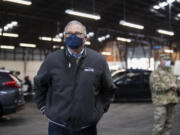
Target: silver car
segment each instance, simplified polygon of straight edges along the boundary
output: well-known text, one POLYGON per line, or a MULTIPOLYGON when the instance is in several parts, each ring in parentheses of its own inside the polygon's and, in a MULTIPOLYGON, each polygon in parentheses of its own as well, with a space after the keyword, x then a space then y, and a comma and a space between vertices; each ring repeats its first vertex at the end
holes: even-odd
POLYGON ((25 102, 24 101, 23 92, 21 87, 22 87, 20 82, 10 71, 2 69, 0 69, 0 117, 4 115, 11 114, 23 109, 24 107, 25 102))

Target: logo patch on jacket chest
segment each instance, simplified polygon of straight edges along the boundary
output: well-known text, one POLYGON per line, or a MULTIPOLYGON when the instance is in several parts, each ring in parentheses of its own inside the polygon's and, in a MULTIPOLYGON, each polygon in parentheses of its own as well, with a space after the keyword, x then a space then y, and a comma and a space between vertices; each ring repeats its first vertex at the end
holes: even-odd
POLYGON ((89 67, 85 67, 84 70, 84 71, 89 72, 94 72, 94 68, 89 67))

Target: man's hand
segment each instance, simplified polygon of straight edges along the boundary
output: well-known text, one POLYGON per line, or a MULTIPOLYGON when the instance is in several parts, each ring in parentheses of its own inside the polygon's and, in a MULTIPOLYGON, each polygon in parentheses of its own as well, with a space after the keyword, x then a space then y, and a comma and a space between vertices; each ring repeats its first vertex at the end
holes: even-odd
POLYGON ((174 83, 173 82, 171 86, 172 88, 172 89, 176 91, 177 89, 177 85, 174 83))

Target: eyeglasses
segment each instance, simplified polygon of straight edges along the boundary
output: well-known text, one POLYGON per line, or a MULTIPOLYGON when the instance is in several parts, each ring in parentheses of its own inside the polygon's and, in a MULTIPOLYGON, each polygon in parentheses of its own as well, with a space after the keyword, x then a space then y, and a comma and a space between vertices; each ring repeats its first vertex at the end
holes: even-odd
POLYGON ((73 34, 79 37, 83 37, 81 36, 85 34, 84 33, 78 32, 72 33, 74 32, 65 32, 65 36, 68 37, 73 34))

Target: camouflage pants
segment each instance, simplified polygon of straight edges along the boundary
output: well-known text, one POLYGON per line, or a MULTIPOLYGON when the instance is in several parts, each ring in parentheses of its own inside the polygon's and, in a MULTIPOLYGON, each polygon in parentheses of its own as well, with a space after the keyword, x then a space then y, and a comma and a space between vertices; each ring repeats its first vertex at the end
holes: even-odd
POLYGON ((159 106, 155 106, 154 111, 154 124, 153 131, 152 135, 170 135, 170 133, 172 129, 173 122, 175 115, 175 104, 167 104, 169 105, 159 106))

